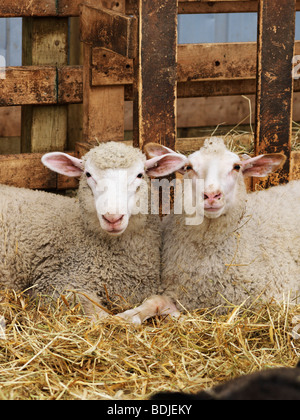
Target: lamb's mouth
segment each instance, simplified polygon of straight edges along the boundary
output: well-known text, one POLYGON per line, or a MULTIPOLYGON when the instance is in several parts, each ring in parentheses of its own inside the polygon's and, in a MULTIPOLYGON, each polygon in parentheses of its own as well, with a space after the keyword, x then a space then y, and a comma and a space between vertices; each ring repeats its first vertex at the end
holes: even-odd
POLYGON ((214 213, 218 212, 223 209, 223 205, 222 207, 212 207, 204 208, 204 212, 205 211, 209 212, 214 213))
POLYGON ((220 206, 222 207, 210 207, 204 208, 204 213, 206 217, 211 218, 218 218, 221 214, 225 206, 220 206))
POLYGON ((121 215, 119 219, 113 221, 113 222, 109 220, 104 216, 102 214, 101 218, 103 223, 102 224, 103 229, 110 234, 115 235, 119 235, 123 233, 126 229, 127 225, 125 227, 124 224, 124 214, 122 217, 121 215))

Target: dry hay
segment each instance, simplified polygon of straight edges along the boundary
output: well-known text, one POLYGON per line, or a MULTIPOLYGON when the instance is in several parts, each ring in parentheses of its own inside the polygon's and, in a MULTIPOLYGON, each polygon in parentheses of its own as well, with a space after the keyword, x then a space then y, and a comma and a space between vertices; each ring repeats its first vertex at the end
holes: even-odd
POLYGON ((65 305, 65 298, 57 300, 50 306, 45 304, 42 299, 31 300, 23 295, 10 291, 1 294, 0 313, 6 320, 5 339, 0 340, 0 399, 146 399, 155 392, 165 390, 196 392, 237 376, 259 370, 281 366, 295 366, 300 354, 300 339, 292 333, 300 319, 300 306, 270 304, 253 306, 251 310, 240 307, 230 308, 227 315, 217 316, 214 311, 200 311, 185 315, 178 320, 158 318, 151 320, 140 328, 136 328, 115 317, 93 324, 81 314, 78 307, 71 308, 65 305))

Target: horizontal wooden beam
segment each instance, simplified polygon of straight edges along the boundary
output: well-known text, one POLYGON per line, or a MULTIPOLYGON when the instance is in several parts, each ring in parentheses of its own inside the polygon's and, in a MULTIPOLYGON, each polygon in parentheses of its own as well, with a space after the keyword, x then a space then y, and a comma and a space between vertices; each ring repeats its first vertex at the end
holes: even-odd
POLYGON ((0 98, 0 106, 24 105, 31 104, 53 104, 57 102, 56 92, 57 74, 55 67, 47 66, 40 67, 32 66, 24 66, 22 67, 7 67, 5 73, 5 78, 0 80, 0 89, 1 93, 0 98))
POLYGON ((82 66, 68 66, 57 69, 55 66, 23 66, 21 67, 6 67, 5 79, 0 79, 0 106, 39 105, 50 105, 72 103, 82 103, 82 66))
MULTIPOLYGON (((221 96, 247 94, 254 94, 256 90, 256 43, 230 43, 223 44, 180 45, 178 49, 178 97, 221 96)), ((48 66, 27 66, 22 67, 7 67, 5 79, 0 79, 0 106, 24 105, 81 103, 83 96, 83 75, 82 66, 67 66, 59 68, 48 66)), ((101 48, 94 48, 92 60, 92 86, 115 85, 126 85, 125 96, 127 100, 132 100, 133 66, 133 60, 113 53, 101 48)), ((294 91, 300 92, 300 78, 295 82, 294 91)), ((300 56, 300 42, 296 41, 295 54, 300 56)))
POLYGON ((183 14, 208 13, 234 13, 253 12, 257 12, 258 8, 258 0, 238 0, 234 1, 222 0, 207 1, 185 0, 179 1, 179 13, 183 14))
MULTIPOLYGON (((38 16, 42 17, 51 16, 79 16, 79 12, 80 5, 85 1, 81 0, 1 0, 0 7, 0 17, 23 17, 38 16)), ((224 13, 247 12, 257 12, 258 8, 258 0, 209 0, 205 1, 193 0, 179 0, 178 8, 178 12, 182 14, 209 13, 224 13)), ((132 14, 136 8, 137 0, 127 0, 126 5, 126 14, 132 14)), ((88 4, 95 7, 99 7, 99 0, 85 0, 88 4)), ((118 10, 118 2, 114 1, 114 9, 118 10)), ((300 10, 300 1, 297 1, 297 10, 300 10)))
POLYGON ((63 176, 55 173, 46 168, 41 162, 41 158, 43 154, 35 153, 30 154, 0 155, 0 183, 18 187, 34 189, 43 189, 58 190, 75 188, 79 185, 77 179, 63 176))
POLYGON ((80 5, 83 3, 100 8, 102 6, 118 11, 120 7, 117 1, 111 0, 1 0, 0 7, 0 17, 52 17, 63 17, 80 16, 80 5))

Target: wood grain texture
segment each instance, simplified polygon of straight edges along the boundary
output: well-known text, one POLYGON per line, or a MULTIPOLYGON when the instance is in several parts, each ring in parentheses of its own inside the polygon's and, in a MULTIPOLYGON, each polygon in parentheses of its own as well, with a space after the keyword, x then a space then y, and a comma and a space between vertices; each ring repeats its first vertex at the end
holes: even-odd
POLYGON ((31 153, 29 154, 21 154, 2 156, 0 154, 0 183, 18 187, 34 189, 49 189, 54 190, 61 189, 76 188, 78 185, 78 180, 59 175, 51 171, 44 166, 41 161, 42 154, 36 153, 31 153))
MULTIPOLYGON (((38 16, 42 17, 53 16, 79 16, 79 11, 80 5, 84 2, 81 0, 1 0, 0 7, 0 17, 19 17, 38 16)), ((258 0, 209 0, 205 1, 193 0, 179 0, 178 5, 178 12, 183 14, 194 13, 226 13, 257 12, 258 8, 258 0)), ((122 8, 117 0, 85 0, 84 3, 96 7, 104 7, 118 11, 122 8)), ((131 15, 135 9, 138 0, 126 0, 126 14, 131 15)), ((297 10, 300 10, 300 2, 296 2, 297 10)))
POLYGON ((283 168, 275 174, 269 177, 267 181, 260 182, 261 186, 265 187, 288 181, 290 172, 291 139, 292 129, 292 107, 293 93, 292 60, 294 53, 295 27, 295 0, 260 0, 259 14, 257 86, 256 121, 256 129, 255 150, 257 155, 268 153, 283 153, 287 156, 287 160, 283 168))
MULTIPOLYGON (((23 63, 28 66, 32 65, 41 66, 47 65, 62 66, 67 64, 68 56, 68 22, 67 18, 58 19, 54 18, 26 18, 23 23, 23 63)), ((50 106, 46 108, 37 106, 32 107, 22 107, 22 114, 21 149, 23 153, 51 151, 56 150, 65 150, 67 139, 67 107, 50 106)), ((55 69, 55 79, 57 83, 57 75, 55 69)), ((37 95, 42 92, 36 90, 37 95)))
POLYGON ((173 0, 139 0, 139 47, 138 60, 135 60, 134 95, 134 144, 142 148, 148 142, 157 142, 174 149, 176 134, 176 117, 177 75, 176 71, 177 57, 177 3, 173 0))
MULTIPOLYGON (((255 44, 250 43, 232 44, 210 44, 209 61, 205 53, 206 47, 200 44, 190 45, 180 45, 178 49, 177 91, 178 97, 218 96, 252 94, 256 93, 256 63, 255 44), (239 50, 240 65, 234 56, 235 46, 239 50), (217 60, 220 64, 216 65, 217 60)), ((6 72, 6 79, 0 79, 0 87, 1 91, 0 106, 6 106, 36 104, 54 104, 81 103, 83 99, 83 66, 37 66, 7 67, 6 72)), ((94 86, 126 85, 125 95, 127 100, 133 100, 132 86, 133 82, 133 60, 121 56, 100 48, 93 48, 91 52, 92 65, 90 69, 92 73, 90 83, 94 86)), ((294 92, 300 92, 300 79, 294 81, 294 92)), ((300 55, 300 43, 298 40, 295 44, 295 55, 300 55)))
MULTIPOLYGON (((100 142, 124 139, 124 86, 102 86, 96 87, 92 86, 92 77, 93 55, 92 46, 84 42, 83 55, 83 141, 87 143, 90 147, 100 142)), ((82 30, 88 29, 89 25, 89 20, 93 22, 93 14, 89 13, 82 19, 85 19, 81 26, 82 30)), ((125 13, 125 0, 120 0, 114 5, 118 5, 118 13, 125 13)), ((113 8, 114 4, 109 4, 113 8)), ((109 12, 111 17, 113 12, 109 12)), ((84 34, 81 35, 86 39, 84 34)), ((87 11, 87 8, 82 9, 87 11)))

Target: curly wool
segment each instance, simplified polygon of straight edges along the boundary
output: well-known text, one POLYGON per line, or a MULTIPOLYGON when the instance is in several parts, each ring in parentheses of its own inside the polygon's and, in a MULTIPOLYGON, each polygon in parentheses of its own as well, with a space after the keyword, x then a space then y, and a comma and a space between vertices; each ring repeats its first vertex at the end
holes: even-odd
POLYGON ((160 291, 179 303, 179 308, 194 309, 250 303, 259 298, 268 301, 273 298, 279 301, 289 298, 295 302, 300 290, 300 234, 298 229, 300 217, 300 180, 266 190, 247 194, 242 175, 241 174, 237 187, 238 204, 227 213, 216 219, 205 218, 200 226, 185 226, 185 215, 171 215, 164 222, 162 261, 162 283, 160 291))
POLYGON ((135 148, 127 146, 126 144, 114 142, 108 142, 95 147, 92 149, 84 156, 83 161, 91 160, 95 166, 102 169, 102 170, 119 168, 126 169, 133 165, 138 159, 145 163, 146 158, 140 149, 135 148))
MULTIPOLYGON (((152 294, 156 294, 159 286, 160 276, 160 250, 161 242, 160 221, 158 216, 146 215, 131 216, 128 228, 120 237, 111 237, 100 229, 92 194, 83 175, 81 179, 77 198, 68 198, 49 193, 0 185, 0 284, 2 288, 12 288, 20 291, 31 287, 30 292, 56 296, 67 290, 76 290, 85 294, 80 296, 86 313, 102 312, 89 300, 83 297, 87 294, 92 300, 105 307, 111 301, 128 306, 137 304, 152 294)), ((117 167, 126 167, 136 159, 146 159, 140 152, 128 146, 115 144, 116 156, 112 156, 113 144, 102 144, 87 154, 95 165, 102 165, 106 167, 108 163, 117 167), (109 158, 105 153, 109 151, 109 158)))

